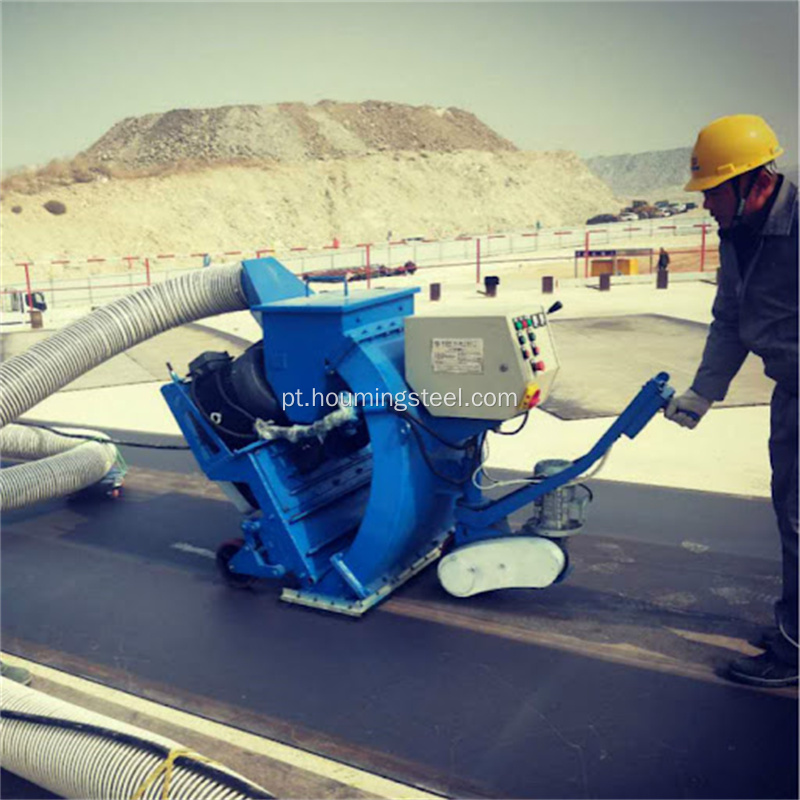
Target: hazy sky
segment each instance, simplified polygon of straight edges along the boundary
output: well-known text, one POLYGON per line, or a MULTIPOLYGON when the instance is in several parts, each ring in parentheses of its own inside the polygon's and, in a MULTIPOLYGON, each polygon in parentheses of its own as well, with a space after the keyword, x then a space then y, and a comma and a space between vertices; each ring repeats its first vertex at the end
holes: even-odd
POLYGON ((654 0, 635 2, 320 2, 17 2, 2 0, 2 167, 6 169, 72 155, 86 148, 122 118, 175 109, 286 102, 379 100, 467 109, 524 150, 573 150, 585 157, 691 146, 699 128, 716 117, 733 113, 760 113, 773 125, 786 150, 785 165, 798 161, 798 3, 654 0))

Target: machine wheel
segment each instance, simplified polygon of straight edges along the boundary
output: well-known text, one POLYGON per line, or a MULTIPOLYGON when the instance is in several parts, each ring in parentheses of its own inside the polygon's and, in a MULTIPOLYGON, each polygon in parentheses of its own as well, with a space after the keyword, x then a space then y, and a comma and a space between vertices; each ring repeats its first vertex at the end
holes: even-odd
POLYGON ((216 563, 219 570, 227 584, 233 588, 242 589, 250 587, 256 580, 255 576, 241 574, 232 572, 229 566, 231 560, 241 549, 244 545, 244 539, 237 539, 222 543, 217 550, 216 555, 216 563))

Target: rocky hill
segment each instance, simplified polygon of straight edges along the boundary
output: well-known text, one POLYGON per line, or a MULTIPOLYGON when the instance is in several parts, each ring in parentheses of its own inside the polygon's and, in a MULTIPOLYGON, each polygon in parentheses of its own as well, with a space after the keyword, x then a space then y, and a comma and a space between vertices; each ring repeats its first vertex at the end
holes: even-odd
MULTIPOLYGON (((698 200, 696 193, 686 193, 683 189, 689 177, 689 167, 692 147, 683 147, 669 150, 611 156, 603 156, 586 159, 585 162, 591 171, 608 185, 616 195, 622 198, 640 197, 651 200, 662 198, 673 200, 698 200)), ((779 161, 780 170, 797 184, 798 167, 796 164, 788 166, 779 161)))
POLYGON ((290 161, 361 156, 371 151, 414 151, 451 152, 461 150, 505 152, 518 150, 511 142, 499 136, 471 113, 455 108, 417 107, 387 102, 341 103, 322 101, 312 106, 300 103, 285 103, 261 106, 250 105, 190 110, 184 109, 126 119, 118 123, 83 154, 91 161, 137 169, 186 161, 210 163, 235 160, 263 160, 290 161))
POLYGON ((683 147, 668 150, 610 156, 602 156, 586 159, 586 164, 595 175, 608 184, 614 193, 621 197, 641 196, 651 200, 656 193, 680 193, 688 178, 688 170, 692 147, 683 147))

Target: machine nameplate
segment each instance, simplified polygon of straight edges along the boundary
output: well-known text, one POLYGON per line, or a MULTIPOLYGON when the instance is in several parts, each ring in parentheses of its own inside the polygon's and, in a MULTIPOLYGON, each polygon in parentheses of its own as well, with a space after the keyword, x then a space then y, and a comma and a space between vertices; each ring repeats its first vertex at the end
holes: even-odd
POLYGON ((438 373, 463 374, 484 374, 484 342, 482 338, 433 338, 431 345, 431 360, 433 372, 438 373))

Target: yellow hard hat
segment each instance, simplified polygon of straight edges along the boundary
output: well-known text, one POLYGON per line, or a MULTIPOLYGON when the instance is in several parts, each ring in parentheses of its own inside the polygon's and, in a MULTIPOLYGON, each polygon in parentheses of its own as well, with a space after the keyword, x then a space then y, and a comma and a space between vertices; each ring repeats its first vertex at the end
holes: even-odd
POLYGON ((716 119, 700 131, 691 156, 691 178, 685 187, 685 191, 704 191, 715 187, 736 176, 768 163, 784 153, 773 130, 761 117, 754 115, 734 115, 716 119))

